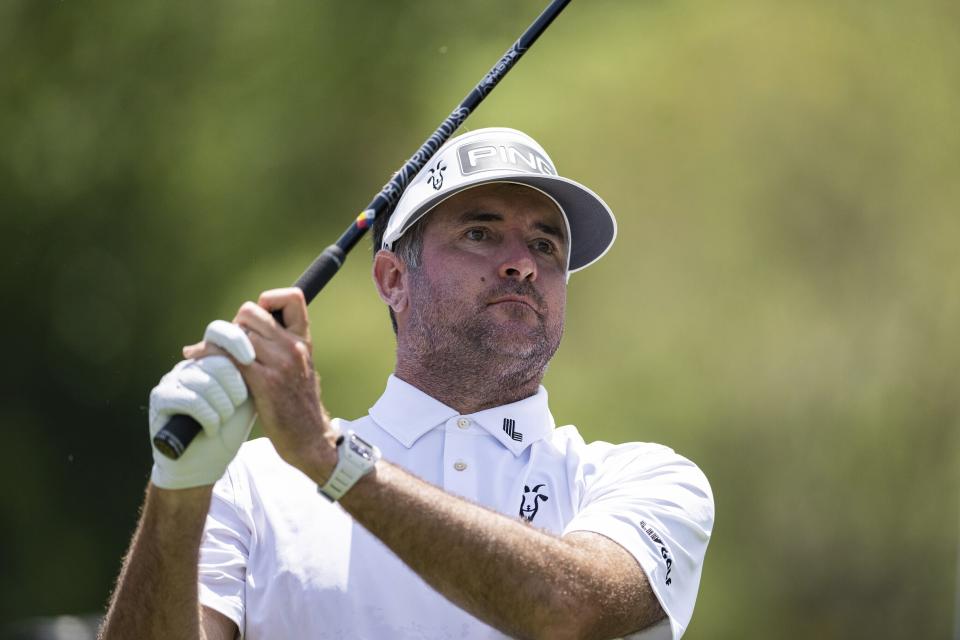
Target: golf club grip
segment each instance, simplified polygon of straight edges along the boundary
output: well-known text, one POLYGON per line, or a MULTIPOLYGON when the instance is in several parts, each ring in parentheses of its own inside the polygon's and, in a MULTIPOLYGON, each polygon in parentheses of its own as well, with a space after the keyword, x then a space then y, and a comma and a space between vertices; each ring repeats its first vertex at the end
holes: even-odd
MULTIPOLYGON (((154 446, 165 456, 174 460, 179 459, 193 440, 202 430, 201 425, 191 416, 176 413, 153 437, 154 446)), ((324 250, 298 279, 294 286, 301 288, 308 303, 325 286, 341 267, 346 257, 345 253, 338 245, 331 245, 324 250)), ((280 326, 284 324, 281 310, 276 310, 271 313, 280 326)))
POLYGON ((201 425, 191 416, 181 414, 173 415, 167 423, 153 438, 154 447, 168 458, 176 460, 184 453, 187 447, 202 430, 201 425))

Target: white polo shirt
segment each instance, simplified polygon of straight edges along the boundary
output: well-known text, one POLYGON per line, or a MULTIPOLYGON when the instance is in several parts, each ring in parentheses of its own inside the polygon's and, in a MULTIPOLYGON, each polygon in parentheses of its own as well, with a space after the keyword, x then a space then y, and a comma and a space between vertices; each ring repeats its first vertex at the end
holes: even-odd
MULTIPOLYGON (((615 445, 604 442, 585 444, 574 426, 556 428, 543 387, 531 398, 465 416, 392 375, 385 392, 366 417, 355 421, 335 420, 336 429, 350 428, 382 450, 384 458, 448 492, 559 536, 577 530, 597 532, 617 542, 633 555, 646 574, 669 619, 630 638, 648 640, 679 639, 691 618, 714 514, 713 497, 707 479, 694 464, 661 445, 642 443, 615 445)), ((382 638, 485 639, 508 637, 463 611, 436 592, 339 506, 318 495, 316 485, 278 456, 269 440, 262 438, 244 444, 215 489, 201 547, 199 570, 200 602, 230 617, 248 640, 295 638, 378 639, 382 638)))

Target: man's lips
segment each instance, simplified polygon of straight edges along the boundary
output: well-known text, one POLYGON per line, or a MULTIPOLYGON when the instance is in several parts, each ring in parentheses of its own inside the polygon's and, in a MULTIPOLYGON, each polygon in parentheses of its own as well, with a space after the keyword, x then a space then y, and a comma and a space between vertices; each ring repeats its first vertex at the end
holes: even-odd
POLYGON ((530 307, 533 311, 539 315, 540 311, 534 301, 524 296, 518 295, 506 295, 495 298, 488 303, 488 305, 492 305, 504 303, 519 303, 530 307))

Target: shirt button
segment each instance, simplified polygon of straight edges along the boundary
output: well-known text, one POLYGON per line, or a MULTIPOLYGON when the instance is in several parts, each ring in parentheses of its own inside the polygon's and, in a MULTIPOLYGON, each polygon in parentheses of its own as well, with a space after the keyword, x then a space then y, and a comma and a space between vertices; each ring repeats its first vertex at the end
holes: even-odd
POLYGON ((461 418, 457 420, 457 425, 459 428, 464 430, 469 428, 470 424, 469 420, 465 418, 461 418))
POLYGON ((458 471, 464 471, 467 467, 468 465, 463 461, 458 460, 454 463, 453 467, 458 471))

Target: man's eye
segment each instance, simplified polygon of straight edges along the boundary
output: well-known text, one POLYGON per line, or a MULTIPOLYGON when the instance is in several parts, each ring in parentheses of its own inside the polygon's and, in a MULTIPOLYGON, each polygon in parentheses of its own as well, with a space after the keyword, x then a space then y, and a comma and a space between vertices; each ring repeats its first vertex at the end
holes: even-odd
POLYGON ((486 230, 479 228, 473 228, 466 231, 465 236, 468 239, 474 241, 479 241, 484 240, 487 236, 486 230))
POLYGON ((533 246, 536 251, 546 254, 550 255, 554 254, 557 250, 555 244, 548 240, 542 239, 534 241, 533 246))

